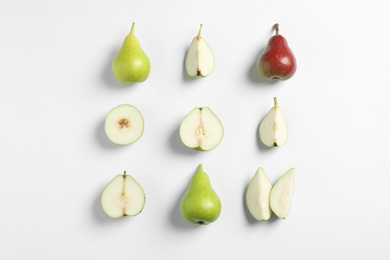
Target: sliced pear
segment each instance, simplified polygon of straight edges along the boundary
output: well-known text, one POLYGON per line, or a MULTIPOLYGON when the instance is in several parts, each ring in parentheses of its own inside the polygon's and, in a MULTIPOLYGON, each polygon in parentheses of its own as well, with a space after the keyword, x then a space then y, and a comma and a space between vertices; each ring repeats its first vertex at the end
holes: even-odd
POLYGON ((132 176, 128 175, 124 171, 124 174, 120 174, 115 177, 105 188, 102 193, 101 198, 101 204, 103 209, 107 215, 113 218, 119 218, 123 216, 134 216, 138 214, 143 210, 146 200, 144 192, 142 188, 136 180, 132 176))
POLYGON ((200 76, 205 77, 209 75, 213 72, 215 64, 214 56, 212 51, 205 40, 201 35, 202 23, 198 32, 198 35, 194 37, 191 43, 186 56, 185 63, 185 67, 187 72, 189 76, 200 76))
POLYGON ((285 144, 288 138, 288 129, 286 121, 279 106, 278 105, 276 96, 274 98, 274 107, 271 108, 267 114, 263 119, 260 124, 259 131, 259 136, 263 144, 269 147, 282 146, 285 144))
POLYGON ((121 145, 127 145, 135 142, 140 139, 143 133, 144 127, 144 120, 142 115, 140 111, 135 107, 131 105, 127 104, 122 104, 112 109, 107 115, 105 121, 105 132, 107 136, 113 143, 121 145))
POLYGON ((183 143, 188 147, 199 150, 206 151, 212 150, 218 146, 222 140, 224 135, 224 129, 222 124, 218 117, 216 116, 210 108, 206 107, 196 107, 185 117, 181 123, 180 128, 180 137, 183 143))
POLYGON ((249 211, 254 218, 259 221, 265 220, 269 220, 271 216, 271 210, 269 200, 270 194, 271 188, 272 190, 272 185, 270 181, 264 171, 263 168, 259 167, 249 184, 247 188, 246 195, 246 204, 249 211))
POLYGON ((286 219, 291 207, 294 189, 294 173, 295 169, 291 168, 275 183, 271 190, 270 195, 270 206, 272 211, 280 218, 286 219))

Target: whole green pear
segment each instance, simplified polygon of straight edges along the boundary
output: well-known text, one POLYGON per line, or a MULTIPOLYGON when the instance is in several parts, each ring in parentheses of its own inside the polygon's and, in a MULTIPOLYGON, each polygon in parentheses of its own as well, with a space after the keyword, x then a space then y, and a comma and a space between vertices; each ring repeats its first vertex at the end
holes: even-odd
POLYGON ((200 164, 197 170, 193 176, 191 180, 188 188, 181 201, 180 208, 182 217, 187 221, 194 224, 200 224, 206 225, 215 221, 219 217, 221 210, 221 202, 218 196, 212 187, 208 176, 203 170, 202 164, 200 164))
POLYGON ((134 35, 134 28, 135 24, 133 22, 130 33, 126 37, 119 51, 115 57, 112 63, 112 70, 117 80, 123 83, 130 82, 141 82, 145 81, 148 77, 150 72, 151 66, 149 59, 141 47, 138 40, 134 35))

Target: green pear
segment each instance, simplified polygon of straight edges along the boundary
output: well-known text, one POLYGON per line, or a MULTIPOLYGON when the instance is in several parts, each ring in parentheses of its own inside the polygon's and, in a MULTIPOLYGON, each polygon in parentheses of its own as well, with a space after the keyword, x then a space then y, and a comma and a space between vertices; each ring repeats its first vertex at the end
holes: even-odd
POLYGON ((134 35, 134 29, 135 23, 133 23, 130 32, 125 39, 119 51, 115 57, 112 63, 112 70, 117 80, 123 83, 130 82, 143 82, 148 78, 151 68, 150 60, 149 59, 141 47, 138 40, 134 35))
POLYGON ((200 164, 197 170, 193 176, 191 180, 188 188, 181 201, 180 208, 182 217, 187 221, 194 224, 205 225, 216 221, 220 214, 221 210, 221 202, 218 196, 212 187, 208 176, 203 170, 202 164, 200 164))
POLYGON ((280 218, 285 219, 289 212, 291 207, 294 189, 294 168, 290 168, 274 185, 271 190, 270 195, 270 206, 272 211, 280 218))

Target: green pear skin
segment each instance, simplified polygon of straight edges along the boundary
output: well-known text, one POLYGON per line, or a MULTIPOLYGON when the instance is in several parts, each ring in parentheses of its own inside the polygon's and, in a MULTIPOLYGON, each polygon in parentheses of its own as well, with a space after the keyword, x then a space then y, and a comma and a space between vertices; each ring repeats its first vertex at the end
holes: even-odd
POLYGON ((206 225, 211 223, 217 220, 220 214, 221 210, 221 202, 218 196, 212 187, 210 181, 209 177, 203 170, 202 164, 200 164, 197 170, 193 176, 191 180, 188 188, 181 201, 180 206, 181 214, 184 219, 189 222, 193 224, 206 225))
POLYGON ((130 33, 126 37, 119 51, 115 57, 112 63, 112 70, 116 79, 122 83, 133 82, 142 82, 146 80, 150 74, 151 66, 150 60, 141 47, 138 40, 134 35, 134 28, 135 24, 133 22, 130 33))

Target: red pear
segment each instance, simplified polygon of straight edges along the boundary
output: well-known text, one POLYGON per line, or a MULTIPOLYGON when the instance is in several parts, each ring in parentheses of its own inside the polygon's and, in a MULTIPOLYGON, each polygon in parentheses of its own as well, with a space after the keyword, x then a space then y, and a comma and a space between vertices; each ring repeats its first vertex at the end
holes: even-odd
POLYGON ((257 68, 260 75, 266 79, 271 80, 286 80, 290 78, 294 75, 297 68, 296 60, 294 55, 288 45, 287 41, 283 36, 279 34, 279 24, 274 24, 275 31, 275 35, 270 38, 266 47, 259 57, 257 63, 257 68))

